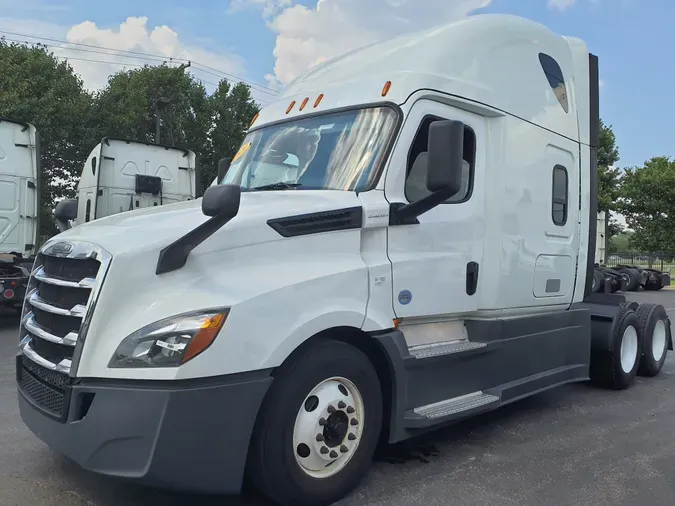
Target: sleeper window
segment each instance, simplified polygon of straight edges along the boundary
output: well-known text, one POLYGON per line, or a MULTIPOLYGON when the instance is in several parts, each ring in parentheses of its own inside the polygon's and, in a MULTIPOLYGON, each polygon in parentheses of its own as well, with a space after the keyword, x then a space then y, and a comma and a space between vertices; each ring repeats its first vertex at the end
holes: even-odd
POLYGON ((569 112, 569 105, 566 90, 566 86, 561 68, 555 59, 544 53, 540 53, 539 58, 542 69, 548 82, 561 106, 565 112, 569 112))
POLYGON ((552 219, 554 224, 558 226, 562 226, 566 224, 568 207, 568 176, 566 168, 557 164, 553 169, 552 184, 552 219))
MULTIPOLYGON (((406 173, 405 195, 409 202, 416 202, 432 193, 426 187, 427 174, 426 157, 429 127, 431 123, 443 119, 429 116, 423 120, 414 140, 408 157, 406 173)), ((460 203, 469 199, 472 192, 476 145, 475 134, 469 127, 465 127, 464 138, 462 180, 460 190, 454 195, 443 203, 460 203)))

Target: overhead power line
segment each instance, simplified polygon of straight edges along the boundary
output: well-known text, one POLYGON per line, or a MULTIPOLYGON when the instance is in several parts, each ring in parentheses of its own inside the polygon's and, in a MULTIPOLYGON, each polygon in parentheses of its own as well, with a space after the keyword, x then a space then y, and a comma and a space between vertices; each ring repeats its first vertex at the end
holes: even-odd
MULTIPOLYGON (((203 72, 219 78, 226 78, 233 80, 240 81, 247 84, 257 91, 271 95, 277 95, 278 91, 271 88, 245 79, 241 77, 201 63, 196 61, 178 57, 170 57, 149 53, 134 51, 117 49, 108 47, 84 43, 72 42, 51 38, 0 30, 0 34, 10 35, 16 37, 25 37, 41 41, 45 41, 67 45, 54 46, 55 49, 89 52, 99 54, 114 56, 128 56, 133 55, 134 58, 150 61, 158 62, 176 62, 191 63, 192 67, 203 72)), ((24 41, 5 38, 8 40, 20 43, 31 43, 28 41, 24 41)), ((95 62, 117 64, 117 62, 107 62, 92 60, 90 61, 95 62)), ((88 61, 89 60, 74 57, 69 59, 77 60, 88 61)), ((135 66, 142 67, 143 65, 129 63, 128 66, 135 66)))

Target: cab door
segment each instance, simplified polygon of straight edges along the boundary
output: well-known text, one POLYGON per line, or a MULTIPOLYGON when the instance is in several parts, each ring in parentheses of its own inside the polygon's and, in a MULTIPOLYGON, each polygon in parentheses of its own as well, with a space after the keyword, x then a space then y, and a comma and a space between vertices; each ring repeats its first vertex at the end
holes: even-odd
POLYGON ((458 193, 441 204, 418 217, 418 223, 390 226, 388 233, 388 253, 392 266, 392 278, 394 312, 398 318, 437 317, 443 319, 474 312, 479 308, 479 292, 490 289, 487 281, 481 278, 484 226, 485 150, 486 122, 483 117, 430 100, 420 100, 413 105, 395 148, 385 183, 385 194, 390 203, 408 203, 417 201, 429 193, 426 187, 426 169, 423 160, 427 147, 429 125, 436 120, 456 120, 465 123, 463 156, 464 162, 461 187, 458 193))

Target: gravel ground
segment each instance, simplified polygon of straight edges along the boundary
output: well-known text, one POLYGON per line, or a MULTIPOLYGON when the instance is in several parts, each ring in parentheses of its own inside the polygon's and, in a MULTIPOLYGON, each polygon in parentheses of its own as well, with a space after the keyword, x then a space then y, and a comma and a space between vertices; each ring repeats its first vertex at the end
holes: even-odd
MULTIPOLYGON (((609 392, 581 384, 559 388, 437 432, 405 445, 387 448, 374 464, 372 471, 354 494, 340 503, 344 506, 485 505, 634 505, 640 503, 653 505, 675 505, 675 354, 671 353, 661 376, 651 379, 639 378, 633 388, 620 392, 609 392)), ((24 427, 17 412, 13 357, 17 341, 15 316, 0 316, 0 505, 5 506, 101 506, 124 505, 171 506, 176 505, 261 506, 269 504, 254 495, 232 498, 181 495, 143 488, 88 473, 51 451, 24 427)), ((651 300, 663 304, 675 321, 675 290, 656 293, 641 293, 630 296, 639 301, 651 300)))

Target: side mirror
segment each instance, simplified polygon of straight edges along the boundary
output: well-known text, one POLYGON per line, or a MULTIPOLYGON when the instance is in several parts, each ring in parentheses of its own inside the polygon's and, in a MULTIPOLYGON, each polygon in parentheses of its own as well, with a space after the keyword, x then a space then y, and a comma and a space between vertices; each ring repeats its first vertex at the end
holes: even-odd
POLYGON ((432 192, 443 191, 446 199, 454 195, 461 189, 462 175, 464 136, 464 124, 459 121, 442 120, 431 123, 429 130, 427 154, 428 169, 427 174, 427 189, 432 192))
POLYGON ((202 199, 202 213, 211 218, 161 250, 156 268, 156 275, 163 274, 177 270, 183 267, 192 251, 237 215, 240 205, 241 187, 237 185, 213 185, 206 190, 202 199))
POLYGON ((231 218, 237 215, 240 206, 241 188, 239 185, 218 185, 210 187, 206 190, 202 199, 202 211, 204 215, 212 217, 218 216, 223 217, 229 216, 231 218))
POLYGON ((219 161, 218 168, 218 182, 222 181, 223 178, 227 172, 231 163, 232 158, 224 158, 219 161))
POLYGON ((64 199, 57 204, 54 213, 58 228, 60 232, 64 231, 71 228, 70 221, 77 219, 78 199, 64 199))
POLYGON ((390 212, 390 225, 403 225, 419 223, 417 217, 427 212, 458 193, 461 188, 462 178, 464 138, 464 123, 457 121, 440 120, 432 122, 429 128, 427 151, 424 155, 426 167, 426 186, 431 194, 416 201, 408 204, 393 203, 390 212))

